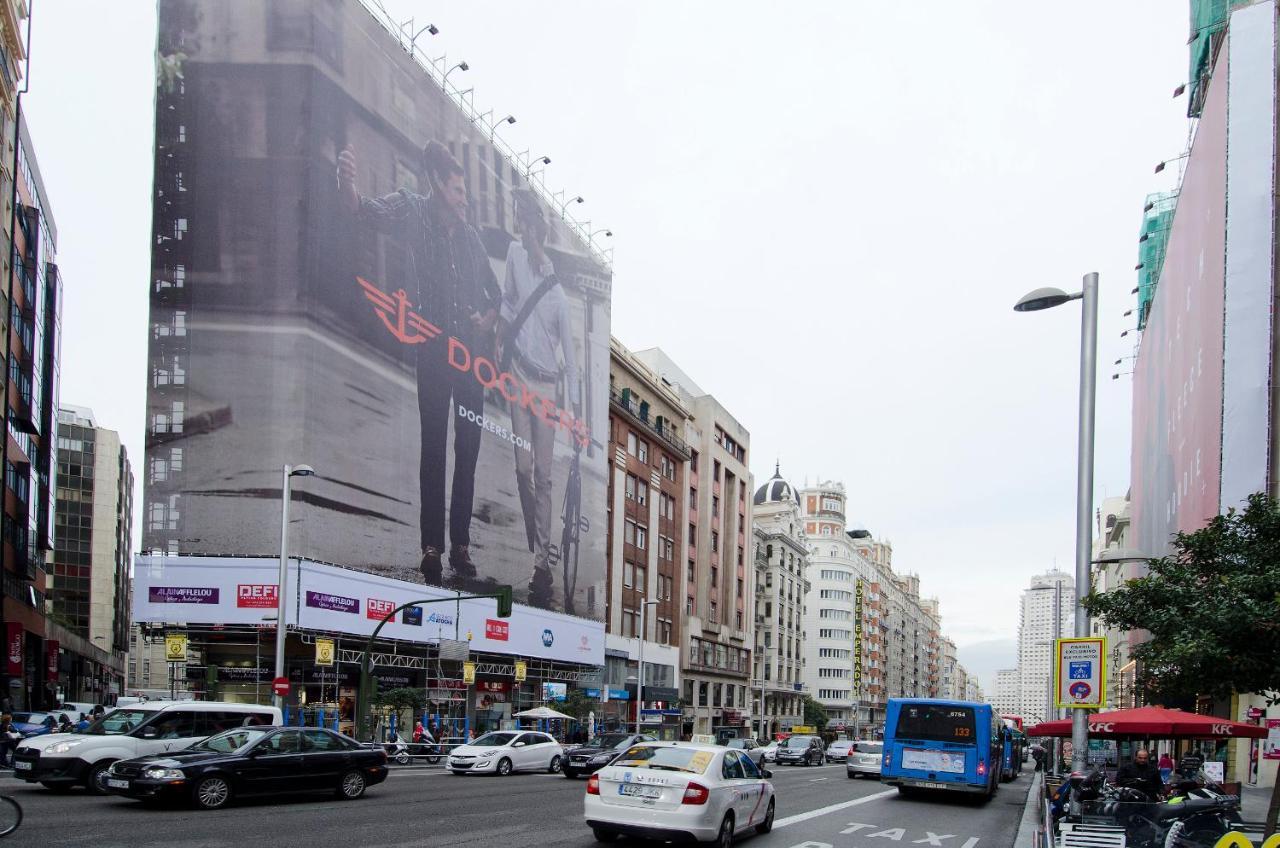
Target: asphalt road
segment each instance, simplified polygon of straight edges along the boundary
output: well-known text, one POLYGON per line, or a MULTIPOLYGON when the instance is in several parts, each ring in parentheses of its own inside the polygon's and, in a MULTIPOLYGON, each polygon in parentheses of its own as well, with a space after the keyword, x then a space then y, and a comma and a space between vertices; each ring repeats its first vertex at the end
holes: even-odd
MULTIPOLYGON (((478 776, 457 777, 434 769, 399 769, 355 803, 317 797, 279 801, 247 801, 213 813, 184 808, 151 808, 120 798, 87 796, 82 790, 59 796, 3 774, 0 791, 21 801, 25 815, 23 827, 5 844, 46 848, 61 846, 152 848, 216 848, 251 845, 275 848, 373 845, 384 846, 597 846, 581 818, 585 780, 571 781, 557 775, 523 774, 505 778, 478 776)), ((843 764, 812 768, 782 767, 774 771, 778 813, 773 834, 739 838, 740 845, 756 848, 1011 848, 1030 781, 1029 769, 1014 783, 1004 784, 994 800, 982 806, 963 798, 900 799, 894 790, 867 779, 847 780, 843 764)), ((622 841, 621 846, 645 844, 622 841)))

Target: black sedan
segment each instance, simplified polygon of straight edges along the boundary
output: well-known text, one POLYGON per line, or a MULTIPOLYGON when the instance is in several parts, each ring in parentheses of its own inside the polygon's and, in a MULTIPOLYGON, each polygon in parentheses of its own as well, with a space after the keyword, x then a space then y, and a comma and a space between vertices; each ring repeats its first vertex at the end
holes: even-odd
POLYGON ((561 769, 565 777, 572 779, 582 775, 588 775, 608 765, 622 752, 639 742, 655 741, 654 737, 645 734, 605 733, 593 737, 584 745, 566 750, 561 769))
POLYGON ((171 800, 193 802, 202 809, 221 809, 238 796, 265 796, 317 792, 326 792, 346 801, 361 797, 367 786, 383 782, 387 774, 387 757, 383 749, 365 747, 353 739, 327 729, 251 726, 225 731, 180 751, 160 756, 150 756, 116 762, 105 775, 105 787, 113 793, 145 801, 171 800))

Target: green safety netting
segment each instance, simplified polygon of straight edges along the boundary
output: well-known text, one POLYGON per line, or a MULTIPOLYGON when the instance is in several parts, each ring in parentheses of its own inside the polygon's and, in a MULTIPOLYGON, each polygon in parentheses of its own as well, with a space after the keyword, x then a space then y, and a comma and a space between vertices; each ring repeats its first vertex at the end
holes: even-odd
POLYGON ((1176 204, 1177 192, 1162 192, 1148 195, 1145 200, 1139 247, 1138 284, 1138 329, 1144 329, 1151 303, 1163 264, 1176 204))
POLYGON ((1212 70, 1211 64, 1214 51, 1221 40, 1221 33, 1225 30, 1230 12, 1234 9, 1253 4, 1254 0, 1190 0, 1190 34, 1189 38, 1190 66, 1188 77, 1189 105, 1188 113, 1190 117, 1198 117, 1202 102, 1201 89, 1212 70))

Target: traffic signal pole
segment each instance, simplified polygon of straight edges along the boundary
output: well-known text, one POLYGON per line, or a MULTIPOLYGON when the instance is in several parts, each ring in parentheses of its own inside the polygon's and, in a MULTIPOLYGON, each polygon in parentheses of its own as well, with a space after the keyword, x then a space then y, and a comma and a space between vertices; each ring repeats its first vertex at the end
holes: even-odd
POLYGON ((495 598, 497 602, 497 617, 502 618, 509 618, 512 612, 513 602, 513 591, 511 585, 499 587, 497 592, 491 593, 464 595, 460 593, 451 597, 416 600, 399 605, 383 616, 366 643, 361 663, 361 670, 356 709, 357 738, 364 742, 370 731, 368 717, 372 679, 372 653, 374 644, 384 626, 403 610, 435 603, 451 603, 459 604, 463 600, 486 598, 495 598))

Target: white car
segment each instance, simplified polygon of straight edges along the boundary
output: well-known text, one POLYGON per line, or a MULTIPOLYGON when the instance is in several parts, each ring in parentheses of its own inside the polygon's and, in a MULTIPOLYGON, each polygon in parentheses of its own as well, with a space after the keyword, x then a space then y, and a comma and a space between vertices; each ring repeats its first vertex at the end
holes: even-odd
POLYGON ((849 756, 854 743, 849 740, 836 740, 827 747, 825 754, 826 763, 831 763, 837 761, 845 761, 849 756))
POLYGON ((584 818, 598 842, 609 842, 622 835, 666 841, 691 839, 718 844, 722 848, 730 847, 735 835, 753 828, 759 834, 771 832, 775 814, 774 788, 768 779, 772 773, 757 768, 753 760, 742 751, 717 745, 674 742, 655 742, 636 745, 589 778, 584 803, 584 818))
POLYGON ((517 771, 543 771, 553 773, 560 772, 564 759, 563 747, 551 736, 542 732, 514 730, 489 732, 467 744, 459 746, 450 751, 447 765, 454 775, 465 775, 469 773, 488 773, 505 776, 517 771))
POLYGON ((771 763, 775 762, 777 749, 780 743, 776 740, 770 742, 762 748, 763 761, 767 763, 771 763))
POLYGON ((860 775, 879 777, 881 773, 881 762, 883 754, 883 743, 879 741, 856 741, 846 760, 847 777, 853 779, 860 775))

